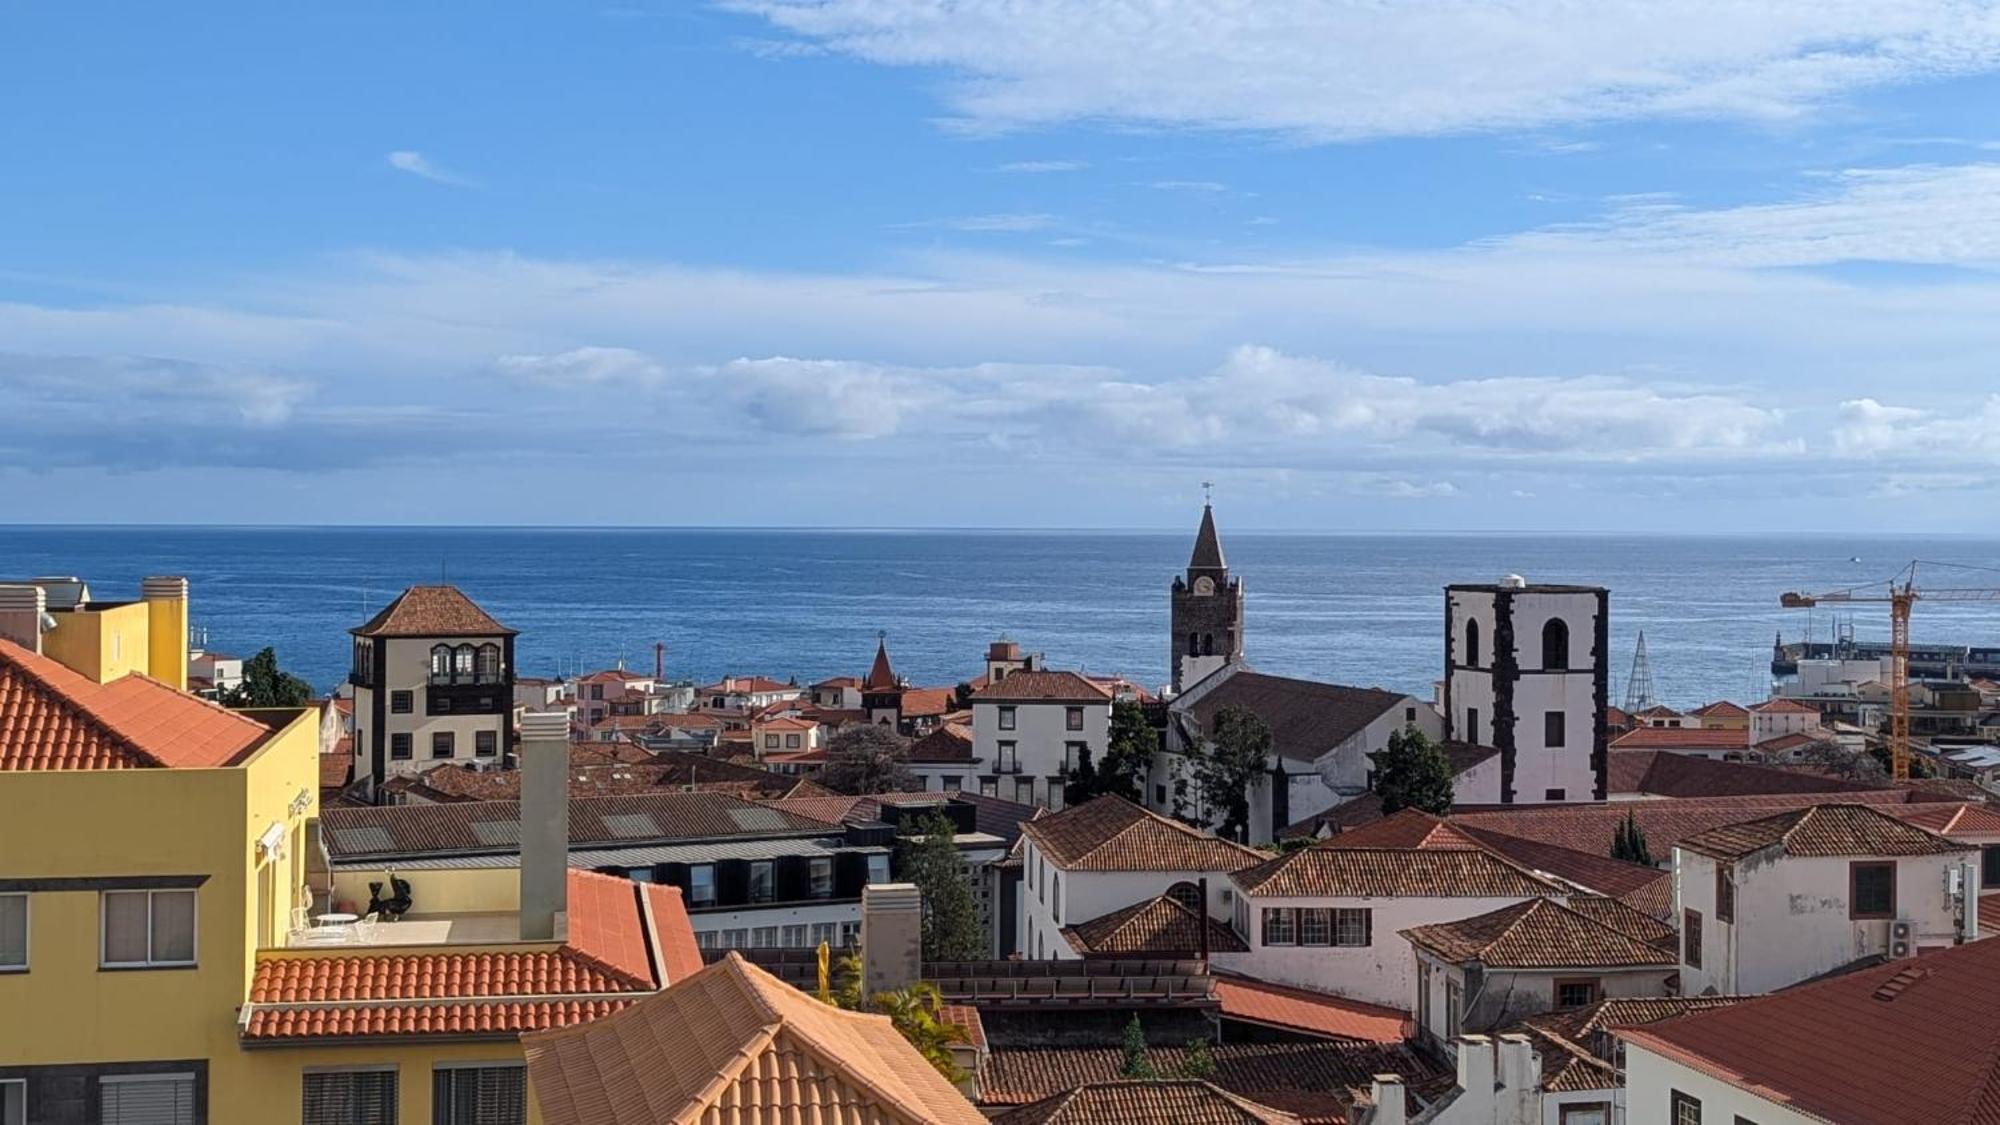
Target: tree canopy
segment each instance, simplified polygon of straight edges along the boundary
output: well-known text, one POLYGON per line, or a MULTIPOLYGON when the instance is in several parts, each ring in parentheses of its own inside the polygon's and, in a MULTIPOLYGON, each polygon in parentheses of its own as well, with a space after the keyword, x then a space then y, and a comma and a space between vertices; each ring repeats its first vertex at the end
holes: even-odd
POLYGON ((1374 792, 1381 798, 1384 814, 1391 814, 1406 808, 1414 808, 1440 816, 1449 814, 1454 800, 1454 776, 1450 761, 1443 749, 1415 727, 1407 727, 1391 735, 1384 750, 1368 755, 1375 768, 1374 792))
POLYGON ((817 778, 820 783, 843 794, 861 796, 906 790, 915 779, 907 764, 907 745, 901 737, 885 726, 856 723, 842 727, 829 741, 826 763, 817 778))
POLYGON ((279 668, 273 647, 265 647, 243 663, 243 678, 239 685, 222 693, 220 701, 226 706, 234 708, 296 707, 305 705, 313 697, 313 689, 308 682, 279 668))
POLYGON ((1190 769, 1218 836, 1242 841, 1248 829, 1251 791, 1257 779, 1264 773, 1272 745, 1272 734, 1262 719, 1246 707, 1232 703, 1217 712, 1198 752, 1191 756, 1190 769))
POLYGON ((1615 831, 1611 854, 1612 858, 1647 866, 1655 866, 1655 861, 1650 852, 1644 831, 1637 823, 1634 813, 1628 809, 1627 816, 1615 831))
POLYGON ((950 819, 936 812, 921 818, 912 827, 915 834, 900 841, 902 878, 918 887, 922 900, 922 955, 926 961, 971 961, 989 956, 989 944, 980 924, 977 906, 955 838, 955 827, 950 819))

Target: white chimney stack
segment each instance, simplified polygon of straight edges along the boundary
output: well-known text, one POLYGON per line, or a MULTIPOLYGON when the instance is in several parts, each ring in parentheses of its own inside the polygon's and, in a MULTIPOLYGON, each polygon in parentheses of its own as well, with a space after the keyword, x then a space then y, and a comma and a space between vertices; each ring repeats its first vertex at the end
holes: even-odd
POLYGON ((0 585, 0 636, 38 654, 42 652, 42 636, 46 614, 46 594, 42 587, 31 585, 0 585))
POLYGON ((878 992, 899 990, 922 980, 922 895, 916 884, 866 884, 862 890, 862 950, 864 995, 871 996, 878 992))
POLYGON ((1378 1074, 1373 1076, 1371 1086, 1371 1099, 1374 1104, 1373 1114, 1367 1119, 1369 1125, 1405 1125, 1407 1108, 1403 1078, 1394 1074, 1378 1074))
POLYGON ((558 939, 558 917, 566 924, 569 826, 569 722, 566 713, 528 713, 520 720, 520 938, 525 941, 550 941, 558 939))

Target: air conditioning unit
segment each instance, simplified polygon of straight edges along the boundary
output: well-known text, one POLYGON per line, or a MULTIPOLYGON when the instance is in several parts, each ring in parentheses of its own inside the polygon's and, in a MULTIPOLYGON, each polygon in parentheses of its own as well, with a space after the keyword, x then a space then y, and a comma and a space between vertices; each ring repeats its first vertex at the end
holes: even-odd
POLYGON ((1915 934, 1913 921, 1906 919, 1896 919, 1890 923, 1889 939, 1887 955, 1891 959, 1901 959, 1913 956, 1915 952, 1914 938, 1915 934))

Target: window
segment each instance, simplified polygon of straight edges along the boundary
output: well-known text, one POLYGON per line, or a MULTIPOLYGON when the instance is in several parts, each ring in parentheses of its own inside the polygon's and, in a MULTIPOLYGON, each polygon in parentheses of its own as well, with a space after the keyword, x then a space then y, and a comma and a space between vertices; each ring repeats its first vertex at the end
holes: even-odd
POLYGON ((811 924, 811 944, 815 947, 824 942, 830 944, 835 940, 836 927, 834 923, 828 922, 811 924))
POLYGON ((833 891, 833 862, 831 857, 812 857, 808 859, 809 893, 812 898, 831 898, 833 891))
POLYGON ((1892 862, 1855 862, 1850 864, 1850 918, 1855 919, 1878 919, 1893 918, 1896 912, 1896 865, 1892 862))
POLYGON ((482 682, 497 682, 501 677, 501 651, 498 645, 486 644, 477 649, 476 662, 476 671, 477 679, 482 682))
POLYGON ((436 731, 431 734, 431 756, 435 759, 452 757, 455 749, 455 733, 451 731, 436 731))
POLYGON ((1193 912, 1201 914, 1205 909, 1199 884, 1183 880, 1168 888, 1166 896, 1193 912))
POLYGON ((1600 983, 1596 978, 1558 979, 1554 983, 1554 1002, 1557 1010, 1570 1010, 1589 1006, 1599 999, 1600 983))
POLYGON ((306 1125, 394 1125, 397 1121, 397 1071, 391 1068, 364 1070, 307 1071, 303 1076, 303 1107, 302 1122, 306 1125))
POLYGON ((497 732, 489 730, 475 731, 475 754, 479 757, 494 757, 497 753, 497 732))
POLYGON ((1566 800, 1566 789, 1562 788, 1552 788, 1545 790, 1545 800, 1551 802, 1558 802, 1566 800))
POLYGON ((774 926, 763 926, 752 929, 751 940, 752 948, 761 949, 774 947, 777 943, 778 927, 774 926))
POLYGON ((1698 1099, 1676 1090, 1670 1092, 1670 1110, 1669 1125, 1702 1125, 1702 1104, 1698 1099))
POLYGON ((521 1064, 491 1064, 457 1065, 443 1064, 433 1071, 433 1125, 524 1125, 526 1119, 525 1070, 521 1064))
MULTIPOLYGON (((28 967, 28 896, 24 893, 0 894, 0 973, 24 970, 28 967)), ((0 1121, 0 1125, 9 1125, 4 1121, 0 1121)))
POLYGON ((866 869, 866 881, 870 884, 882 884, 890 882, 890 857, 885 853, 872 853, 867 856, 866 869))
POLYGON ((1289 946, 1297 944, 1297 910, 1290 908, 1265 908, 1263 914, 1263 946, 1289 946))
POLYGON ((1462 986, 1457 980, 1447 980, 1445 992, 1445 1018, 1444 1037, 1454 1038, 1460 1033, 1463 1007, 1462 986))
POLYGON ((1982 849, 1982 886, 1986 888, 2000 888, 2000 844, 1987 844, 1982 849))
POLYGON ((25 1092, 25 1080, 0 1080, 0 1125, 26 1125, 25 1092))
POLYGON ((1308 908, 1299 910, 1299 944, 1310 946, 1325 946, 1331 944, 1331 922, 1329 912, 1326 908, 1308 908))
POLYGON ((1035 800, 1034 794, 1035 782, 1033 778, 1016 778, 1015 785, 1014 801, 1021 804, 1033 804, 1035 800))
POLYGON ((196 927, 196 899, 194 890, 104 891, 101 897, 102 926, 100 964, 105 967, 187 966, 195 963, 196 927))
POLYGON ((1017 743, 1011 740, 997 742, 998 756, 998 761, 996 768, 999 772, 1006 773, 1018 772, 1019 768, 1017 756, 1017 743))
POLYGON ((1404 720, 1405 724, 1415 724, 1417 712, 1415 706, 1404 708, 1404 720))
MULTIPOLYGON (((593 701, 602 701, 604 698, 604 686, 601 684, 591 684, 589 691, 589 698, 593 701)), ((718 708, 723 705, 719 699, 715 704, 718 708)))
POLYGON ((753 861, 749 867, 749 891, 750 901, 754 903, 769 902, 773 897, 773 861, 753 861))
POLYGON ((998 708, 998 730, 1016 730, 1017 718, 1016 707, 1009 705, 1003 705, 998 708))
POLYGON ((1465 652, 1464 663, 1466 667, 1477 668, 1480 663, 1480 632, 1477 620, 1468 620, 1465 629, 1465 652))
POLYGON ((430 675, 433 681, 443 681, 449 679, 451 663, 451 650, 449 645, 440 644, 431 648, 430 661, 430 675))
POLYGON ((956 775, 941 776, 941 791, 948 793, 956 793, 960 791, 963 779, 956 775))
POLYGON ((1692 968, 1702 968, 1702 915, 1698 910, 1684 908, 1682 926, 1683 963, 1692 968))
POLYGON ((1081 742, 1066 742, 1064 748, 1064 769, 1066 774, 1073 773, 1079 769, 1082 762, 1088 758, 1089 754, 1088 744, 1081 742))
POLYGON ((1734 923, 1735 890, 1732 877, 1733 873, 1731 866, 1717 863, 1715 875, 1715 916, 1719 922, 1734 923))
POLYGON ((1332 911, 1334 945, 1348 947, 1365 947, 1372 944, 1372 910, 1365 908, 1341 908, 1332 911))
POLYGON ((1432 968, 1430 963, 1420 957, 1418 962, 1417 985, 1417 1025, 1420 1030, 1431 1030, 1431 1010, 1432 968))
POLYGON ((785 948, 804 948, 807 944, 807 926, 803 924, 793 924, 782 927, 781 943, 785 948))
POLYGON ((1576 1103, 1560 1106, 1559 1125, 1610 1125, 1610 1106, 1606 1103, 1576 1103))
POLYGON ((1084 729, 1084 709, 1079 706, 1066 707, 1065 718, 1065 730, 1080 731, 1084 729))
POLYGON ((698 906, 715 904, 714 866, 708 863, 689 867, 689 904, 698 906))
POLYGON ((1163 783, 1155 783, 1155 803, 1156 807, 1165 808, 1167 801, 1167 786, 1163 783))
POLYGON ((998 782, 996 777, 982 777, 979 782, 979 793, 983 796, 998 798, 998 782))
POLYGON ((413 693, 408 690, 399 690, 390 692, 390 712, 397 714, 410 714, 413 710, 413 693))
POLYGON ((190 1073, 173 1074, 148 1074, 108 1075, 100 1078, 101 1122, 105 1125, 193 1125, 196 1119, 195 1094, 195 1076, 190 1073))
POLYGON ((794 733, 784 735, 784 744, 786 749, 797 749, 801 748, 801 735, 794 733))
POLYGON ((739 928, 732 928, 722 931, 721 943, 724 948, 733 949, 747 948, 749 943, 749 933, 747 929, 739 928))
POLYGON ((470 681, 474 678, 475 664, 475 650, 471 644, 462 644, 452 651, 452 678, 454 682, 463 681, 470 681))
POLYGON ((1468 708, 1466 712, 1464 740, 1476 744, 1480 742, 1480 711, 1476 708, 1468 708))
POLYGON ((1563 748, 1566 744, 1566 717, 1563 711, 1549 711, 1545 713, 1544 732, 1544 746, 1550 749, 1563 748))
POLYGON ((1213 655, 1214 649, 1213 635, 1205 632, 1202 636, 1202 655, 1213 655))
POLYGON ((1059 926, 1062 922, 1062 905, 1060 872, 1055 872, 1052 877, 1051 890, 1051 904, 1053 921, 1059 926))
POLYGON ((1046 806, 1051 812, 1060 812, 1064 806, 1064 793, 1065 779, 1061 777, 1046 778, 1045 788, 1046 806))
POLYGON ((412 741, 410 733, 395 733, 390 736, 390 754, 393 759, 406 760, 412 758, 412 741))
MULTIPOLYGON (((356 681, 365 681, 372 679, 373 664, 371 643, 357 638, 353 646, 352 675, 356 681)), ((14 1122, 0 1118, 0 1125, 14 1125, 14 1122)))
POLYGON ((1559 618, 1552 618, 1543 627, 1541 640, 1542 648, 1541 666, 1545 670, 1561 671, 1569 668, 1569 631, 1566 623, 1559 618))
POLYGON ((764 745, 766 749, 779 749, 781 744, 781 739, 779 735, 774 733, 767 733, 764 737, 764 745))

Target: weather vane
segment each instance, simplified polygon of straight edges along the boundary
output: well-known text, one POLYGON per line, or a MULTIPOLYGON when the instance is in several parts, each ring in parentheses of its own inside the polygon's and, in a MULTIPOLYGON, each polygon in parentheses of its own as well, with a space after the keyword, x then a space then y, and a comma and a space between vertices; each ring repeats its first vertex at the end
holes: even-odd
POLYGON ((1204 501, 1205 505, 1212 503, 1212 494, 1213 482, 1204 480, 1201 484, 1204 491, 1204 501))

